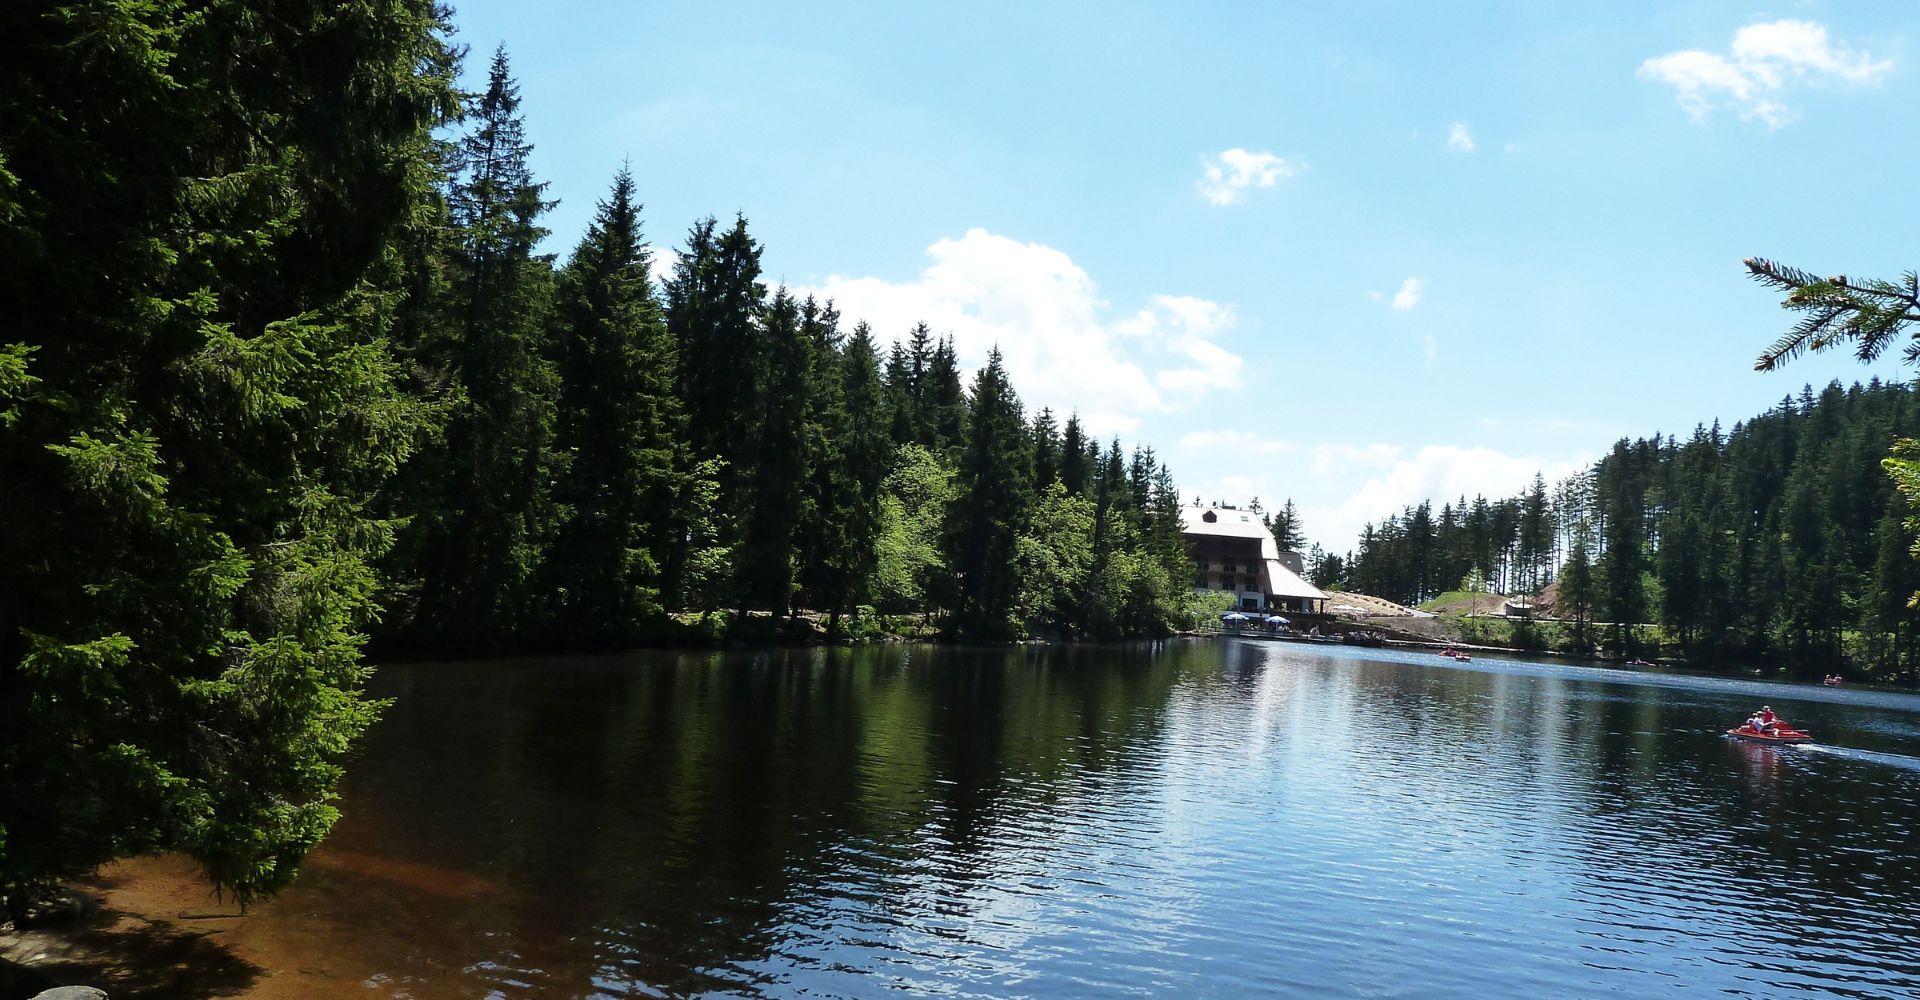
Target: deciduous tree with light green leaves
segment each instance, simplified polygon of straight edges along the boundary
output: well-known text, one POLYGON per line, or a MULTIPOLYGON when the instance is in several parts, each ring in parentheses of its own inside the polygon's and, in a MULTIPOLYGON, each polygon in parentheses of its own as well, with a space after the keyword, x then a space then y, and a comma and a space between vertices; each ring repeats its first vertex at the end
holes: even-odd
POLYGON ((941 548, 941 536, 947 512, 957 493, 954 470, 922 446, 910 444, 900 446, 894 468, 885 479, 879 498, 879 531, 876 539, 875 600, 882 611, 897 612, 938 610, 952 594, 946 560, 941 548))

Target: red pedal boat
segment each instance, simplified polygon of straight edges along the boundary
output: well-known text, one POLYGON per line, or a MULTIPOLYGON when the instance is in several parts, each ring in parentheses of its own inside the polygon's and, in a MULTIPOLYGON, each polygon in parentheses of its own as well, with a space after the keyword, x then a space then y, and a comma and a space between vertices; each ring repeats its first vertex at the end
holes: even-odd
POLYGON ((1795 729, 1783 723, 1778 723, 1773 728, 1773 732, 1769 733, 1763 730, 1756 730, 1744 725, 1727 731, 1727 735, 1746 740, 1763 743, 1784 744, 1812 743, 1813 739, 1809 733, 1795 729))

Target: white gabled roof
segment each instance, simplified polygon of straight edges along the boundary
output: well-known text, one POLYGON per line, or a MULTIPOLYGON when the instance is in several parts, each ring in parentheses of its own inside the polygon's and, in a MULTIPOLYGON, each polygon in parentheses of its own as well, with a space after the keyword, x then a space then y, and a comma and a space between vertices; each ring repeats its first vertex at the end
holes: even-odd
POLYGON ((1270 546, 1274 547, 1272 555, 1277 555, 1277 546, 1273 546, 1273 536, 1258 516, 1249 511, 1226 509, 1183 506, 1181 512, 1183 531, 1188 534, 1258 539, 1263 541, 1263 556, 1271 555, 1265 550, 1270 546), (1210 513, 1216 518, 1210 522, 1204 518, 1210 513))

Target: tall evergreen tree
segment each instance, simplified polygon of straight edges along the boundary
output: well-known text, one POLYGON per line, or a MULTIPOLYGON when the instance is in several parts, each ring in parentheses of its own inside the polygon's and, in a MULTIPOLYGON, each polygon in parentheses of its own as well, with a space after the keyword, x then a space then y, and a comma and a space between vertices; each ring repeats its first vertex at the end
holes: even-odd
POLYGON ((721 233, 714 218, 693 225, 673 279, 666 288, 668 326, 679 358, 681 395, 688 419, 687 437, 697 458, 719 460, 722 505, 738 507, 761 445, 750 419, 761 410, 760 380, 766 369, 770 340, 759 331, 767 291, 759 279, 762 249, 749 233, 745 217, 737 217, 733 226, 721 233))
POLYGON ((1597 587, 1585 539, 1575 540, 1567 565, 1563 568, 1559 579, 1558 600, 1555 607, 1557 617, 1574 622, 1576 644, 1583 648, 1591 647, 1589 624, 1598 601, 1597 587))
POLYGON ((1032 475, 1035 492, 1038 496, 1060 479, 1062 459, 1060 434, 1051 410, 1043 407, 1034 420, 1031 433, 1033 441, 1032 475))
POLYGON ((652 284, 631 174, 623 168, 560 278, 555 319, 561 388, 559 449, 571 459, 554 492, 566 515, 549 561, 549 598, 553 602, 560 643, 594 645, 638 639, 662 612, 662 576, 674 533, 674 505, 682 490, 681 475, 689 462, 682 443, 684 426, 674 385, 673 349, 652 284))
POLYGON ((1018 553, 1017 540, 1026 526, 1031 501, 1030 456, 1019 399, 1007 379, 999 350, 995 348, 975 378, 972 396, 973 418, 959 468, 960 486, 947 534, 947 559, 957 574, 958 600, 954 620, 956 634, 970 640, 1007 638, 1012 635, 1018 590, 1015 563, 1018 553))
POLYGON ((1543 475, 1536 473, 1531 486, 1520 502, 1517 536, 1520 576, 1515 589, 1530 595, 1544 586, 1546 576, 1550 571, 1550 552, 1553 533, 1547 489, 1543 475))
POLYGON ((344 758, 376 711, 362 693, 361 641, 375 611, 372 561, 391 540, 394 526, 370 515, 372 498, 410 451, 423 416, 386 339, 401 315, 402 235, 426 221, 434 129, 453 111, 452 60, 436 6, 403 0, 379 5, 287 5, 266 16, 250 6, 113 3, 55 11, 43 4, 9 5, 0 15, 0 277, 8 312, 0 337, 0 813, 0 909, 16 918, 50 886, 123 854, 168 850, 191 854, 215 885, 245 904, 285 885, 337 815, 330 803, 344 758))
POLYGON ((1279 548, 1284 551, 1298 552, 1305 547, 1305 537, 1297 509, 1293 501, 1289 498, 1280 511, 1276 512, 1272 519, 1272 530, 1279 548))
POLYGON ((1603 532, 1606 547, 1599 563, 1604 612, 1612 624, 1613 646, 1616 650, 1631 651, 1636 641, 1634 628, 1645 616, 1645 592, 1643 576, 1646 556, 1642 496, 1634 486, 1628 442, 1618 442, 1613 452, 1612 474, 1602 488, 1607 497, 1606 522, 1603 532))
POLYGON ((1091 491, 1092 471, 1087 452, 1088 441, 1076 413, 1071 413, 1064 427, 1061 440, 1060 477, 1069 494, 1077 496, 1088 495, 1091 491))
POLYGON ((938 438, 933 414, 931 380, 936 347, 936 342, 928 325, 921 321, 910 332, 904 353, 906 378, 902 381, 908 412, 908 428, 913 442, 938 452, 943 451, 943 444, 938 438))
POLYGON ((462 645, 500 643, 534 619, 541 599, 534 582, 558 521, 550 486, 560 464, 553 446, 558 385, 544 326, 553 282, 550 261, 534 251, 547 232, 536 221, 550 207, 527 165, 532 146, 525 138, 518 91, 503 48, 494 52, 487 89, 473 103, 470 130, 461 138, 450 200, 455 231, 446 311, 451 320, 443 355, 449 374, 465 393, 446 430, 443 491, 425 517, 415 520, 423 581, 415 626, 427 636, 462 645))
POLYGON ((837 565, 844 562, 846 512, 852 503, 844 447, 850 432, 842 385, 841 341, 837 309, 810 296, 800 306, 800 326, 809 346, 809 371, 802 430, 802 503, 796 531, 796 571, 803 601, 811 600, 811 607, 824 607, 837 565))
POLYGON ((891 344, 883 376, 886 392, 891 437, 896 446, 917 443, 914 427, 914 378, 906 348, 897 340, 891 344))
POLYGON ((842 419, 833 507, 825 514, 833 544, 828 548, 820 590, 822 602, 830 614, 830 628, 841 615, 870 599, 878 561, 878 540, 882 522, 880 506, 883 485, 891 470, 894 449, 889 430, 889 409, 880 376, 876 349, 870 329, 863 323, 857 326, 839 359, 842 419))
POLYGON ((740 413, 757 432, 751 436, 757 450, 745 471, 748 475, 741 511, 746 521, 737 566, 742 606, 764 608, 783 616, 790 610, 795 582, 796 535, 803 517, 808 469, 805 419, 813 386, 813 343, 798 304, 782 286, 767 307, 762 322, 766 347, 764 380, 752 407, 740 413))
POLYGON ((964 445, 968 405, 962 382, 955 348, 951 338, 942 338, 934 348, 924 378, 923 401, 929 446, 954 455, 964 445))

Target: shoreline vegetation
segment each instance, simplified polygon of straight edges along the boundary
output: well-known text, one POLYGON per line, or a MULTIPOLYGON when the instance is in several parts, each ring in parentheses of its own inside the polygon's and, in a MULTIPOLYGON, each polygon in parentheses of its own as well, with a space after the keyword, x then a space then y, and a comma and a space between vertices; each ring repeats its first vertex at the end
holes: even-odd
POLYGON ((1309 577, 1322 588, 1348 589, 1421 608, 1479 593, 1482 613, 1512 601, 1552 611, 1567 627, 1522 629, 1523 648, 1678 656, 1703 669, 1756 667, 1802 677, 1822 677, 1838 669, 1850 678, 1911 684, 1920 678, 1920 620, 1910 603, 1920 587, 1920 563, 1914 559, 1913 506, 1882 465, 1898 441, 1920 434, 1920 399, 1912 384, 1874 381, 1806 389, 1726 431, 1716 420, 1684 438, 1661 434, 1621 441, 1589 468, 1553 486, 1539 477, 1518 497, 1425 501, 1364 529, 1355 550, 1342 556, 1315 549, 1309 553, 1309 577))

